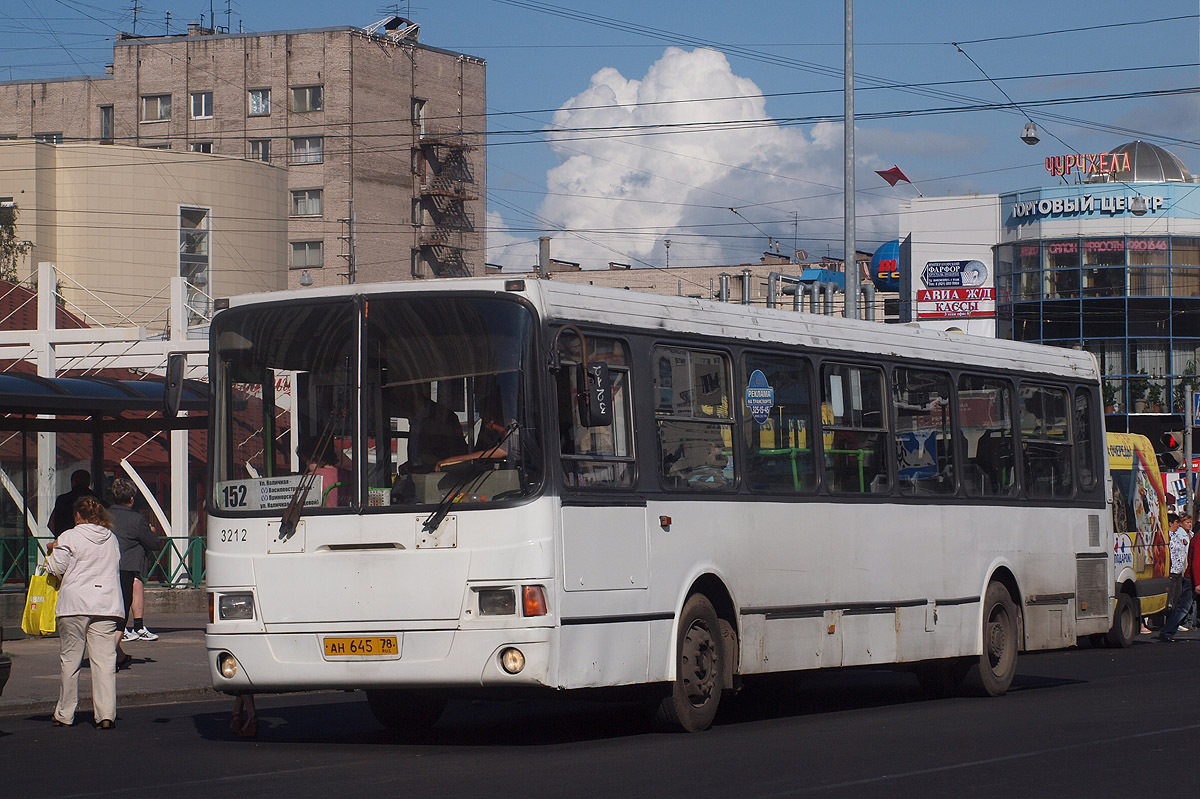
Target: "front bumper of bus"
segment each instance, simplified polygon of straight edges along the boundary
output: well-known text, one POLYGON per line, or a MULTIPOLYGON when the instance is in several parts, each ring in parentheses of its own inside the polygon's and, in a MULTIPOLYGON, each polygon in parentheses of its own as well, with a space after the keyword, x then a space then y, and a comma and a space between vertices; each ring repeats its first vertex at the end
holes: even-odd
POLYGON ((390 655, 326 655, 326 638, 363 638, 363 633, 314 632, 206 634, 206 644, 214 689, 230 693, 391 687, 444 688, 545 686, 549 682, 552 627, 502 629, 432 630, 371 632, 372 637, 397 637, 397 652, 390 655), (509 672, 519 665, 517 673, 509 672))

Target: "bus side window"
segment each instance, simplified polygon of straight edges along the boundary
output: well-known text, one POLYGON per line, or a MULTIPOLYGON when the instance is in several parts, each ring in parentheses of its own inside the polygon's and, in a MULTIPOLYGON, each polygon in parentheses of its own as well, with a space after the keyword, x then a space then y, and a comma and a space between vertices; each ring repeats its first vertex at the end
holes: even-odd
POLYGON ((949 374, 902 368, 897 368, 893 374, 893 399, 896 410, 895 448, 899 466, 897 474, 899 491, 903 495, 938 494, 954 494, 957 489, 954 466, 951 405, 953 398, 949 374))
POLYGON ((742 424, 746 448, 745 475, 752 490, 785 493, 811 492, 817 486, 813 440, 813 408, 811 386, 812 369, 807 359, 748 354, 743 359, 743 384, 738 388, 742 401, 742 424))
POLYGON ((879 368, 827 363, 823 368, 822 389, 822 408, 824 463, 826 483, 832 493, 871 494, 888 494, 890 490, 886 437, 887 431, 887 408, 883 374, 879 368))
POLYGON ((1096 427, 1092 408, 1096 407, 1090 390, 1086 388, 1080 388, 1075 391, 1074 408, 1075 414, 1074 441, 1079 482, 1079 488, 1084 491, 1093 491, 1097 485, 1095 444, 1097 440, 1095 433, 1096 427))
POLYGON ((1014 435, 1011 410, 1011 391, 1007 382, 964 374, 959 380, 958 397, 960 450, 965 460, 962 478, 967 495, 975 497, 1011 496, 1015 488, 1014 449, 1014 435))
POLYGON ((698 490, 730 490, 735 484, 732 408, 729 383, 730 371, 726 357, 717 353, 695 351, 676 347, 655 347, 653 354, 656 393, 659 399, 655 414, 658 433, 660 476, 661 484, 667 488, 698 490))
POLYGON ((1025 384, 1020 390, 1022 463, 1024 468, 1024 487, 1028 496, 1036 498, 1063 498, 1071 496, 1074 490, 1074 476, 1070 427, 1070 404, 1068 392, 1064 389, 1025 384))
POLYGON ((632 435, 632 411, 628 387, 629 375, 627 349, 624 343, 617 340, 588 336, 588 362, 603 362, 608 365, 611 384, 613 424, 593 427, 585 426, 580 419, 579 371, 576 367, 581 358, 579 339, 573 336, 561 336, 558 345, 562 366, 554 376, 557 410, 559 447, 564 484, 576 488, 618 489, 632 487, 635 477, 632 435))

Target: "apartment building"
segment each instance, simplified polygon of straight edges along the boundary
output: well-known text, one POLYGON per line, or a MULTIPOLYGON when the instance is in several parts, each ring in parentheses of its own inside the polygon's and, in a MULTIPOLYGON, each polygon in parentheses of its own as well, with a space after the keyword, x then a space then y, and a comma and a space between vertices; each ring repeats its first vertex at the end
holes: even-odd
POLYGON ((289 287, 483 274, 485 162, 485 62, 481 59, 418 43, 418 25, 396 16, 364 28, 341 27, 260 33, 223 33, 190 25, 186 34, 154 37, 121 36, 115 44, 113 63, 106 76, 26 82, 0 82, 0 138, 31 138, 50 143, 87 141, 191 152, 201 161, 210 154, 261 161, 286 168, 288 197, 286 224, 289 287))

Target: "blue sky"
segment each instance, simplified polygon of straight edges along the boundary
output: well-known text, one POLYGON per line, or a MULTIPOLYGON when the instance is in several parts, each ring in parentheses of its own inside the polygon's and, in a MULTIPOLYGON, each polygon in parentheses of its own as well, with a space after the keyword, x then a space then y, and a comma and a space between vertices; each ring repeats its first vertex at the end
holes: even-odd
MULTIPOLYGON (((755 262, 772 238, 786 254, 796 245, 814 255, 841 254, 841 114, 843 2, 758 0, 738 5, 705 1, 583 3, 576 0, 425 0, 391 7, 349 0, 337 4, 240 0, 231 4, 231 27, 254 31, 369 24, 395 9, 421 24, 421 41, 488 60, 488 125, 489 261, 517 267, 533 263, 538 235, 554 235, 554 256, 596 267, 610 261, 661 266, 669 238, 671 265, 755 262), (564 131, 554 136, 510 131, 544 131, 556 125, 564 131)), ((872 172, 898 164, 925 195, 1002 191, 1052 183, 1043 165, 1046 155, 1103 151, 1136 137, 1163 145, 1200 171, 1200 28, 1195 0, 1133 4, 1111 0, 988 3, 858 1, 855 6, 856 142, 860 246, 867 250, 895 235, 895 203, 915 194, 906 183, 891 189, 872 172), (1024 118, 1009 98, 1039 123, 1043 142, 1031 148, 1018 140, 1024 118)), ((100 73, 111 58, 113 34, 132 30, 131 1, 8 0, 0 11, 0 80, 100 73)), ((137 33, 162 34, 168 10, 173 32, 209 13, 209 1, 143 0, 137 33)), ((213 2, 218 25, 226 24, 225 3, 213 2)))

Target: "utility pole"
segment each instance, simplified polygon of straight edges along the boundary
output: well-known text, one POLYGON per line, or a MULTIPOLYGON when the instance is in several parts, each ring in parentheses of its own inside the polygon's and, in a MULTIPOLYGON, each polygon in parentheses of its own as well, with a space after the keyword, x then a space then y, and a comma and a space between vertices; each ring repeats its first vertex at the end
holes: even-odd
POLYGON ((845 318, 859 318, 859 276, 857 266, 855 232, 855 185, 853 79, 853 0, 844 0, 845 16, 844 51, 844 235, 845 318))

